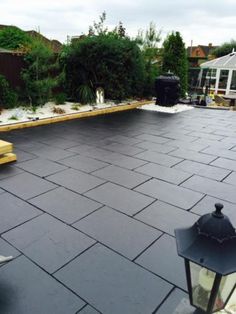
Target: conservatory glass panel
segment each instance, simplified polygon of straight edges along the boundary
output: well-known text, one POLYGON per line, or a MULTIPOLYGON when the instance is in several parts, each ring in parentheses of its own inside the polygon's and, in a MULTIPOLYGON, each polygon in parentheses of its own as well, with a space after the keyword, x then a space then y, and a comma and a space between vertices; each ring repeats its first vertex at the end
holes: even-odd
POLYGON ((229 70, 221 70, 220 73, 219 83, 218 87, 219 89, 223 89, 225 90, 227 86, 228 77, 229 73, 229 70))
POLYGON ((206 77, 206 81, 207 81, 210 88, 213 89, 215 88, 216 80, 216 76, 217 70, 215 69, 208 69, 208 71, 206 77))
POLYGON ((236 71, 235 69, 232 73, 232 78, 230 88, 230 90, 236 90, 236 71))

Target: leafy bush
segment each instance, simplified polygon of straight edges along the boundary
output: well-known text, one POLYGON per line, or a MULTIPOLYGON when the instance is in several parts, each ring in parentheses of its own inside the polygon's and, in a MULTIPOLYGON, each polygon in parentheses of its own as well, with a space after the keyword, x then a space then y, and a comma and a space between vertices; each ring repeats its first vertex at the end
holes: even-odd
POLYGON ((13 108, 17 105, 17 101, 18 99, 17 95, 10 87, 8 82, 4 76, 2 75, 0 75, 0 107, 5 108, 13 108))
POLYGON ((95 94, 93 90, 90 86, 86 85, 81 85, 80 87, 79 85, 78 92, 79 96, 79 100, 81 103, 82 104, 93 104, 95 101, 95 94))
POLYGON ((212 51, 211 54, 217 57, 220 57, 228 54, 232 52, 234 48, 235 52, 236 50, 236 40, 231 40, 230 42, 226 42, 224 43, 220 46, 212 51))
POLYGON ((57 105, 64 104, 66 100, 66 94, 64 93, 59 93, 54 96, 54 100, 56 104, 57 105))
POLYGON ((0 46, 1 48, 10 49, 17 49, 26 46, 30 45, 32 42, 32 40, 30 36, 20 29, 14 26, 9 26, 0 30, 0 46))

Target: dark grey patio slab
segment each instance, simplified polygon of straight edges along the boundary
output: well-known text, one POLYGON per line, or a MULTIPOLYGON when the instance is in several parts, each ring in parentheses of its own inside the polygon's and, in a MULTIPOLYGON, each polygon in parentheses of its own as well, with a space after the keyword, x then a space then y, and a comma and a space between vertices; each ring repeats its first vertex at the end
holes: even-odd
POLYGON ((48 145, 44 145, 44 147, 42 147, 34 149, 31 150, 32 153, 40 157, 54 161, 58 161, 58 160, 66 158, 74 155, 74 153, 67 150, 60 149, 55 147, 52 147, 48 145))
POLYGON ((134 145, 141 142, 143 140, 141 140, 127 136, 121 135, 117 135, 109 137, 106 139, 109 140, 119 143, 129 145, 134 145))
POLYGON ((168 235, 164 234, 151 246, 141 255, 135 260, 136 263, 142 265, 142 266, 174 284, 182 289, 187 290, 184 262, 183 258, 182 258, 177 255, 176 244, 175 238, 168 235))
POLYGON ((223 139, 225 137, 223 136, 212 134, 207 133, 199 131, 193 131, 195 132, 191 132, 190 135, 192 136, 199 137, 210 140, 215 141, 219 141, 223 139))
MULTIPOLYGON (((0 255, 7 256, 13 256, 15 258, 21 254, 21 253, 8 243, 4 240, 1 237, 0 242, 0 255)), ((3 264, 0 265, 1 267, 3 264)))
POLYGON ((137 191, 147 195, 168 203, 175 206, 188 210, 198 202, 204 195, 198 192, 192 191, 188 189, 185 189, 179 186, 176 186, 172 184, 155 179, 151 179, 151 180, 141 185, 135 189, 137 191))
POLYGON ((17 156, 17 161, 18 163, 24 161, 30 160, 36 158, 37 158, 37 156, 33 154, 26 152, 23 151, 18 149, 14 149, 14 152, 17 156))
POLYGON ((223 212, 224 214, 228 215, 228 216, 232 222, 232 223, 236 228, 236 205, 225 201, 220 200, 220 199, 209 196, 205 196, 204 198, 191 209, 191 212, 201 215, 212 213, 215 209, 215 204, 217 203, 221 203, 224 205, 223 212))
POLYGON ((107 207, 103 207, 103 208, 95 212, 76 223, 73 226, 79 230, 89 235, 105 245, 127 257, 132 260, 154 241, 161 236, 161 232, 149 227, 142 223, 121 213, 119 213, 112 209, 107 207))
POLYGON ((18 167, 41 177, 44 177, 61 171, 66 169, 68 168, 64 166, 46 159, 41 158, 37 158, 35 159, 34 159, 17 164, 17 168, 18 167))
POLYGON ((139 172, 151 176, 149 177, 154 177, 177 185, 181 183, 191 176, 191 174, 172 168, 170 168, 156 164, 152 163, 149 163, 135 169, 135 172, 139 172))
POLYGON ((224 158, 217 158, 216 160, 211 163, 211 165, 222 168, 231 170, 236 171, 236 161, 234 160, 232 160, 224 158))
POLYGON ((182 161, 183 159, 178 158, 164 154, 159 153, 155 152, 149 150, 142 153, 136 155, 135 157, 138 158, 151 162, 170 167, 182 161))
POLYGON ((130 170, 115 166, 111 165, 109 166, 104 168, 96 171, 92 173, 92 174, 105 180, 110 181, 131 189, 146 181, 150 178, 150 176, 144 175, 130 170))
POLYGON ((169 155, 185 159, 199 162, 200 163, 208 164, 214 160, 216 159, 216 157, 193 151, 188 149, 184 149, 180 148, 181 149, 178 149, 169 153, 169 155))
POLYGON ((146 196, 134 191, 125 188, 112 183, 108 182, 86 193, 85 195, 92 199, 93 199, 103 204, 118 210, 131 216, 138 212, 153 202, 154 200, 153 198, 146 196))
POLYGON ((87 306, 82 309, 82 310, 77 313, 79 314, 98 314, 102 312, 99 312, 90 306, 87 305, 87 306))
POLYGON ((236 185, 236 172, 232 172, 229 176, 224 179, 223 182, 228 183, 234 185, 236 185))
POLYGON ((89 302, 93 306, 104 314, 118 314, 122 313, 137 314, 151 314, 157 307, 172 288, 168 283, 136 265, 119 255, 106 248, 101 245, 95 245, 55 274, 56 277, 67 286, 89 302))
MULTIPOLYGON (((174 314, 177 308, 183 300, 187 300, 189 299, 188 294, 177 288, 175 288, 168 297, 158 310, 156 313, 157 314, 174 314)), ((194 312, 195 308, 192 307, 192 311, 194 312)))
POLYGON ((214 155, 214 156, 227 158, 232 160, 236 160, 236 152, 232 151, 233 150, 221 149, 219 150, 218 148, 211 147, 204 149, 202 152, 206 154, 214 155))
POLYGON ((66 170, 61 172, 47 177, 47 180, 51 181, 57 184, 79 193, 83 193, 95 187, 104 183, 105 181, 85 173, 78 170, 72 169, 68 169, 66 170))
POLYGON ((57 188, 57 189, 50 191, 30 200, 29 202, 34 205, 61 220, 69 224, 71 224, 87 215, 91 213, 95 210, 102 206, 102 205, 96 202, 78 194, 68 190, 62 187, 57 188))
POLYGON ((186 227, 194 224, 199 218, 198 216, 184 210, 160 201, 156 201, 156 202, 152 204, 136 215, 135 218, 162 231, 171 235, 174 235, 174 229, 179 228, 186 227))
POLYGON ((46 214, 44 214, 2 235, 3 238, 5 239, 21 251, 32 260, 36 262, 41 267, 51 274, 82 252, 95 243, 95 241, 76 230, 54 218, 46 214))
POLYGON ((157 151, 155 152, 164 153, 168 153, 176 149, 176 147, 161 144, 154 143, 149 141, 144 141, 135 145, 136 146, 142 148, 146 150, 157 151))
POLYGON ((24 171, 14 166, 10 165, 1 165, 0 172, 0 180, 3 179, 16 175, 23 172, 24 171))
POLYGON ((85 305, 85 302, 71 292, 49 275, 47 274, 33 263, 26 258, 22 256, 9 263, 0 269, 0 295, 1 313, 8 314, 41 314, 45 313, 70 314, 74 314, 85 305))
MULTIPOLYGON (((162 136, 168 139, 175 139, 187 142, 192 142, 198 138, 200 136, 196 135, 198 136, 195 135, 195 136, 191 134, 192 135, 179 134, 181 133, 177 132, 171 131, 173 132, 168 132, 163 134, 162 136)), ((170 141, 169 143, 171 143, 170 141)))
POLYGON ((198 152, 206 148, 207 148, 208 144, 200 143, 199 143, 195 141, 190 143, 182 140, 174 139, 168 142, 169 147, 175 147, 176 150, 176 147, 179 148, 191 150, 198 152))
POLYGON ((236 199, 235 186, 230 185, 230 184, 219 182, 209 179, 195 175, 189 179, 182 184, 181 186, 188 188, 192 190, 204 193, 217 198, 231 202, 236 203, 236 199))
POLYGON ((71 167, 71 168, 83 171, 89 173, 96 170, 106 167, 108 164, 101 161, 96 160, 91 158, 80 155, 75 156, 69 157, 60 161, 61 164, 71 167))
MULTIPOLYGON (((78 141, 71 140, 69 139, 65 139, 61 137, 57 137, 53 136, 53 138, 46 138, 42 140, 42 143, 49 145, 53 147, 56 147, 62 149, 67 149, 72 147, 78 145, 78 141)), ((63 133, 60 135, 63 136, 63 133)))
POLYGON ((144 150, 135 146, 125 144, 117 143, 113 143, 102 147, 105 149, 115 152, 130 156, 133 156, 144 151, 144 150))
POLYGON ((36 196, 53 189, 57 187, 55 184, 51 183, 40 178, 34 175, 25 172, 2 180, 0 180, 0 187, 12 193, 21 198, 26 200, 28 199, 36 196))
POLYGON ((215 167, 210 165, 206 165, 201 163, 188 160, 185 160, 180 163, 174 166, 173 168, 177 169, 193 174, 197 174, 201 176, 207 177, 211 179, 213 179, 219 181, 223 180, 230 172, 229 170, 222 169, 218 167, 215 167))
POLYGON ((0 215, 0 233, 2 233, 15 227, 20 224, 37 216, 41 214, 42 212, 24 201, 8 193, 4 193, 0 194, 0 202, 1 206, 0 215))
POLYGON ((170 140, 163 137, 157 135, 155 136, 156 135, 146 134, 142 134, 135 137, 138 139, 148 141, 155 143, 156 143, 160 144, 165 143, 169 141, 170 140))

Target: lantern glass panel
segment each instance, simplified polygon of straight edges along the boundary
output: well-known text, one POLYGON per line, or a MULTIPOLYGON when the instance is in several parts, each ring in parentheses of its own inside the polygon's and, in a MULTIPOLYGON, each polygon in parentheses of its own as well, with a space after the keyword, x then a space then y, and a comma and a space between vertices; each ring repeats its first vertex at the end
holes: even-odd
POLYGON ((192 285, 192 299, 193 305, 203 310, 203 311, 207 311, 208 306, 216 274, 213 272, 205 268, 194 263, 190 262, 191 281, 192 285))
POLYGON ((223 276, 220 284, 219 289, 216 300, 214 306, 214 311, 217 310, 223 309, 225 305, 225 304, 232 293, 235 287, 236 283, 236 273, 234 273, 227 276, 223 276))

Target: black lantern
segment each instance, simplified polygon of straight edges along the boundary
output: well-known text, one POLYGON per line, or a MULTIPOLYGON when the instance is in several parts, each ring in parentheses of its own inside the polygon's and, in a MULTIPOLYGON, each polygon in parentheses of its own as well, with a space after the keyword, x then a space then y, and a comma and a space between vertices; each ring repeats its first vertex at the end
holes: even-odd
POLYGON ((236 232, 228 217, 221 213, 223 206, 222 204, 215 204, 216 211, 210 214, 204 215, 190 228, 176 229, 175 231, 178 255, 184 258, 189 296, 191 305, 197 308, 196 313, 205 313, 209 314, 214 313, 225 308, 233 293, 236 288, 236 232))

